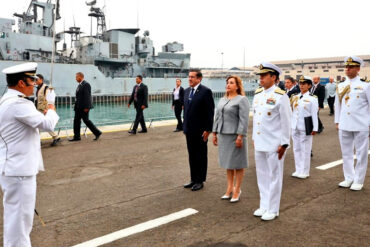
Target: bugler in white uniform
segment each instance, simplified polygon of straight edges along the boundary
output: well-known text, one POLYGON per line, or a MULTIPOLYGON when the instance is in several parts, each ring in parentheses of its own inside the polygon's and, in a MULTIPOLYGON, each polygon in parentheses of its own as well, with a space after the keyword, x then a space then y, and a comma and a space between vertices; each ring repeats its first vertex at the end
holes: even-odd
MULTIPOLYGON (((291 100, 292 114, 291 124, 294 156, 295 164, 295 171, 292 175, 293 177, 302 178, 306 178, 309 176, 310 168, 311 155, 313 135, 307 135, 306 132, 305 117, 311 117, 312 119, 313 131, 318 132, 318 120, 317 116, 318 108, 318 101, 317 97, 310 95, 309 90, 305 94, 300 93, 297 95, 292 96, 291 100)), ((300 83, 307 83, 312 85, 312 80, 308 77, 301 77, 300 83)))
MULTIPOLYGON (((348 76, 345 81, 338 84, 335 102, 335 123, 338 124, 339 133, 343 162, 343 169, 345 180, 338 185, 341 187, 351 187, 352 190, 361 190, 364 182, 367 169, 368 161, 369 137, 370 115, 370 84, 367 82, 361 81, 359 76, 355 76, 351 80, 348 76), (356 166, 354 166, 353 152, 354 148, 356 151, 356 166)), ((346 66, 355 66, 360 67, 362 60, 357 57, 352 56, 345 59, 346 66)))
MULTIPOLYGON (((283 168, 285 153, 279 161, 277 151, 280 146, 288 147, 290 140, 290 131, 291 111, 288 97, 283 90, 273 85, 267 89, 261 88, 257 89, 253 101, 253 109, 254 113, 253 120, 253 134, 252 138, 254 142, 256 169, 258 186, 260 193, 260 207, 254 213, 255 216, 262 216, 262 220, 271 220, 278 216, 282 189, 283 172, 283 168)), ((282 72, 277 66, 269 63, 262 63, 260 67, 260 74, 272 72, 278 75, 282 72)))
MULTIPOLYGON (((26 247, 31 246, 30 233, 32 229, 36 195, 36 175, 39 170, 43 170, 43 164, 40 145, 39 128, 48 131, 53 130, 59 118, 54 110, 48 110, 45 116, 37 111, 33 103, 24 97, 26 96, 20 91, 9 88, 7 92, 0 100, 0 182, 3 193, 4 215, 4 247, 26 247)), ((26 87, 32 87, 29 91, 33 91, 33 86, 28 82, 24 81, 26 77, 32 77, 32 72, 36 70, 37 63, 28 63, 11 67, 2 71, 10 77, 24 73, 24 78, 19 80, 23 81, 22 85, 26 87)), ((10 84, 11 79, 7 78, 9 87, 15 86, 10 84)), ((49 95, 49 101, 55 101, 49 95)), ((17 80, 16 84, 22 83, 17 80)))

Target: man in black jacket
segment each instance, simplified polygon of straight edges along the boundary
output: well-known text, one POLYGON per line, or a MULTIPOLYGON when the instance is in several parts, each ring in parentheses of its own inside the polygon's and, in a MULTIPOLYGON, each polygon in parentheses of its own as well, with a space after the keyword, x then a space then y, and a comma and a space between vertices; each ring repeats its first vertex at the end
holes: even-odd
POLYGON ((214 102, 212 92, 210 89, 200 84, 202 77, 201 71, 193 69, 189 73, 189 87, 185 90, 184 97, 184 117, 183 130, 186 137, 189 159, 191 177, 191 181, 187 184, 184 185, 184 188, 191 188, 194 192, 203 188, 203 182, 206 181, 207 167, 207 143, 209 134, 212 130, 214 114, 214 102))
MULTIPOLYGON (((318 115, 319 115, 320 110, 324 108, 325 90, 325 86, 322 86, 320 83, 320 78, 321 77, 317 76, 313 78, 313 84, 310 90, 310 93, 317 96, 318 97, 319 109, 318 115)), ((324 127, 319 117, 320 116, 318 116, 319 126, 318 133, 320 133, 323 131, 324 127)))
POLYGON ((292 95, 300 93, 300 89, 298 85, 297 84, 295 79, 291 77, 289 77, 285 79, 285 88, 287 92, 287 95, 290 99, 291 95, 292 95))
POLYGON ((128 132, 131 134, 136 134, 136 130, 140 122, 141 127, 141 131, 137 132, 140 133, 146 133, 147 129, 145 123, 144 116, 143 112, 145 108, 148 108, 148 89, 146 85, 142 83, 142 79, 143 79, 141 75, 137 75, 136 80, 136 84, 133 89, 131 96, 129 100, 128 107, 130 107, 131 103, 134 102, 134 104, 136 111, 136 116, 133 128, 128 132))
POLYGON ((94 140, 98 140, 102 133, 92 122, 89 118, 89 112, 92 107, 91 87, 89 83, 84 80, 84 75, 81 71, 76 74, 76 80, 79 84, 76 90, 76 99, 74 109, 75 113, 74 122, 74 135, 73 139, 68 140, 71 141, 80 141, 81 139, 80 137, 81 119, 83 120, 85 124, 95 136, 94 140))
POLYGON ((174 132, 178 132, 183 130, 183 125, 181 117, 181 114, 184 107, 184 89, 185 88, 181 87, 181 79, 176 79, 176 88, 173 89, 172 100, 172 109, 174 109, 176 118, 178 122, 176 129, 175 128, 174 132))

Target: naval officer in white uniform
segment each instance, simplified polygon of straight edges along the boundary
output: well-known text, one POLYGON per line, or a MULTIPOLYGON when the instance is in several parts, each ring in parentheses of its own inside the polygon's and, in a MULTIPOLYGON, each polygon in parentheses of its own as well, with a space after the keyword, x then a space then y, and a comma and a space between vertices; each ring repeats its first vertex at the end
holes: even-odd
POLYGON ((293 146, 295 165, 295 171, 291 176, 302 179, 309 177, 313 135, 315 135, 318 130, 318 119, 317 115, 318 109, 318 98, 310 94, 309 90, 312 86, 312 79, 307 76, 302 76, 299 80, 300 93, 291 97, 292 119, 291 123, 293 146))
POLYGON ((55 101, 55 94, 52 90, 48 95, 46 100, 50 103, 44 115, 38 111, 33 103, 24 97, 33 95, 35 83, 35 74, 37 67, 37 63, 26 63, 4 69, 3 72, 6 76, 8 90, 0 100, 0 183, 3 194, 4 222, 3 247, 27 247, 31 246, 30 235, 32 228, 36 197, 36 175, 39 170, 43 170, 43 162, 41 153, 40 142, 39 129, 52 132, 59 118, 55 111, 54 103, 55 101))
POLYGON ((283 169, 283 165, 285 156, 285 152, 290 142, 291 124, 291 111, 289 99, 285 92, 275 85, 279 80, 279 76, 281 72, 280 68, 270 63, 261 63, 259 72, 261 88, 257 89, 253 101, 253 109, 254 113, 253 120, 253 133, 252 137, 254 144, 257 179, 258 186, 260 193, 260 206, 254 213, 255 216, 259 217, 263 220, 273 220, 278 216, 282 189, 283 169))
POLYGON ((337 85, 337 94, 335 100, 335 122, 336 126, 339 131, 339 139, 341 147, 343 162, 343 170, 345 180, 339 183, 339 187, 349 188, 352 190, 361 190, 364 182, 368 163, 369 135, 370 117, 370 83, 361 81, 359 75, 360 67, 363 62, 361 58, 353 56, 349 56, 344 59, 346 67, 345 72, 347 77, 345 81, 337 85), (353 151, 355 148, 357 160, 356 165, 354 167, 353 151))

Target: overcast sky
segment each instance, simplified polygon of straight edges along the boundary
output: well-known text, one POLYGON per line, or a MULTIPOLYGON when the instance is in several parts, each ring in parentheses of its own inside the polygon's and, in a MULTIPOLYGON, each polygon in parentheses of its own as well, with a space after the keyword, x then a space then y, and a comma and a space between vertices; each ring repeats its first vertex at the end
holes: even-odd
MULTIPOLYGON (((191 53, 191 67, 221 67, 223 54, 223 62, 224 68, 243 65, 245 49, 245 66, 252 66, 258 64, 262 61, 270 61, 294 59, 370 54, 370 0, 262 0, 256 1, 240 0, 106 0, 98 0, 97 6, 101 7, 105 4, 107 28, 137 28, 137 13, 139 13, 139 22, 140 34, 149 29, 156 51, 160 51, 162 46, 168 42, 177 41, 184 44, 185 52, 191 53)), ((64 22, 67 28, 73 24, 73 16, 77 25, 85 32, 90 35, 90 19, 87 15, 89 10, 84 0, 60 0, 62 19, 58 21, 57 32, 62 31, 64 22)), ((11 18, 14 12, 20 13, 26 10, 31 0, 2 0, 2 5, 0 9, 0 17, 11 18)))

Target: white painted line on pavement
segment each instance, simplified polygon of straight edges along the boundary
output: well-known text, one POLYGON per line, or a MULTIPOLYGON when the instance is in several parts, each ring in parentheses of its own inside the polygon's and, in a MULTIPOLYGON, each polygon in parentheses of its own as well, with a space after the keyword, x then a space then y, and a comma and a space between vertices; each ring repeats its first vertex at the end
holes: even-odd
MULTIPOLYGON (((343 159, 339 160, 323 165, 316 167, 316 169, 325 170, 329 169, 336 166, 343 164, 343 160, 341 160, 343 159)), ((354 155, 354 159, 356 159, 356 155, 354 155)), ((368 154, 370 154, 370 150, 369 149, 368 154)))
POLYGON ((198 213, 196 209, 188 208, 181 211, 174 213, 152 220, 130 227, 100 237, 87 241, 83 243, 72 246, 73 247, 95 247, 103 245, 125 237, 138 233, 157 227, 188 216, 198 213))

